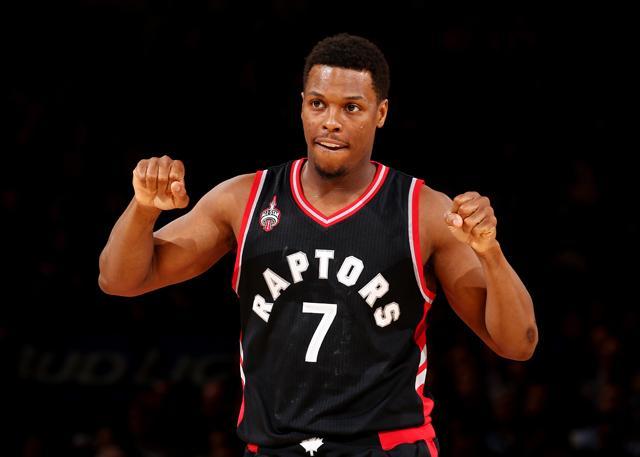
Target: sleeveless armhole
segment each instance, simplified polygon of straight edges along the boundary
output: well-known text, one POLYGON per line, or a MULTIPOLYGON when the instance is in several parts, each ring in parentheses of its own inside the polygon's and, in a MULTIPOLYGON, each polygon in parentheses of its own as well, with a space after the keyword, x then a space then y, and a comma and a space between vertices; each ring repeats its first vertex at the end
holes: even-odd
POLYGON ((259 196, 267 174, 267 170, 262 170, 256 172, 245 208, 239 233, 237 235, 237 248, 236 257, 232 279, 232 287, 237 295, 241 270, 243 249, 247 234, 255 208, 258 196, 259 196))
POLYGON ((409 230, 409 238, 415 275, 418 286, 426 302, 431 305, 435 297, 435 292, 429 289, 426 283, 426 279, 424 273, 424 267, 422 260, 420 245, 420 221, 419 217, 420 205, 420 191, 424 185, 424 181, 419 179, 413 178, 409 194, 409 222, 408 226, 409 230))

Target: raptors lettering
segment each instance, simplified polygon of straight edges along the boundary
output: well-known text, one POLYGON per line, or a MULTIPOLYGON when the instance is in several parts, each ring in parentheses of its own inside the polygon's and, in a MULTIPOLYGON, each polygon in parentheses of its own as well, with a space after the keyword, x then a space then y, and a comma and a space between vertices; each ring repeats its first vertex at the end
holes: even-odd
MULTIPOLYGON (((255 295, 253 303, 253 311, 266 322, 268 322, 273 305, 282 292, 292 284, 269 268, 263 270, 263 276, 272 298, 273 302, 267 302, 265 298, 259 294, 255 295)), ((362 288, 358 292, 370 308, 389 291, 389 284, 382 274, 378 273, 362 288)), ((347 256, 336 273, 336 277, 339 282, 350 287, 356 283, 364 269, 363 261, 354 256, 347 256)), ((293 283, 303 282, 302 274, 309 268, 309 261, 306 253, 299 251, 287 256, 288 265, 293 283)), ((392 302, 383 306, 377 307, 373 313, 377 326, 384 327, 399 319, 400 313, 400 307, 398 303, 392 302)), ((334 250, 315 249, 315 258, 318 262, 318 279, 328 279, 329 269, 329 261, 334 258, 334 250)))

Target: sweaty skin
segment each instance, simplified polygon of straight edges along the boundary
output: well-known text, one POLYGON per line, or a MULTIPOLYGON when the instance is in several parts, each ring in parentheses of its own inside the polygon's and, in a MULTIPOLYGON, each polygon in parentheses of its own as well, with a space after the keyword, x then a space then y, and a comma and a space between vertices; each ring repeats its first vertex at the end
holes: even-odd
MULTIPOLYGON (((241 175, 220 183, 211 190, 188 212, 154 232, 154 225, 161 211, 186 207, 188 203, 184 167, 180 161, 165 157, 140 160, 133 173, 134 198, 114 226, 100 257, 99 286, 108 294, 134 296, 200 275, 236 246, 245 206, 255 174, 241 175)), ((429 284, 439 282, 450 304, 461 319, 496 353, 508 359, 526 360, 531 357, 537 344, 538 336, 532 300, 526 288, 505 257, 497 240, 497 221, 489 199, 476 192, 466 192, 452 199, 425 185, 420 192, 420 248, 429 284)), ((311 204, 326 216, 356 201, 373 179, 376 167, 370 162, 376 130, 384 125, 388 109, 388 100, 378 100, 369 72, 319 65, 310 70, 302 96, 301 116, 308 155, 301 177, 303 192, 311 204)))

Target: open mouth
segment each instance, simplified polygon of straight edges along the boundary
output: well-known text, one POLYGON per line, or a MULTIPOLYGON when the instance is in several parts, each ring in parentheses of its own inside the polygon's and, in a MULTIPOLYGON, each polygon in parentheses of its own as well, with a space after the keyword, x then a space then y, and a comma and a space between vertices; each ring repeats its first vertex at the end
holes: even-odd
POLYGON ((323 149, 331 151, 337 151, 343 149, 345 149, 348 145, 345 143, 329 141, 320 140, 315 142, 315 144, 319 146, 323 149))

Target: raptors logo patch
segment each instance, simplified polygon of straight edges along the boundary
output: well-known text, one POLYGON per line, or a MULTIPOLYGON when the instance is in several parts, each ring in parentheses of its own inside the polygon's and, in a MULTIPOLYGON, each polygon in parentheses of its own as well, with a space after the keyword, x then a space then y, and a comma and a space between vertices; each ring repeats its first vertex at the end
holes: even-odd
POLYGON ((274 195, 269 207, 263 210, 260 215, 260 224, 264 231, 268 232, 272 230, 279 223, 281 214, 280 210, 276 206, 276 196, 274 195))
POLYGON ((304 448, 306 453, 309 453, 312 457, 317 451, 318 453, 318 448, 324 444, 322 438, 311 438, 300 442, 300 445, 304 448))

